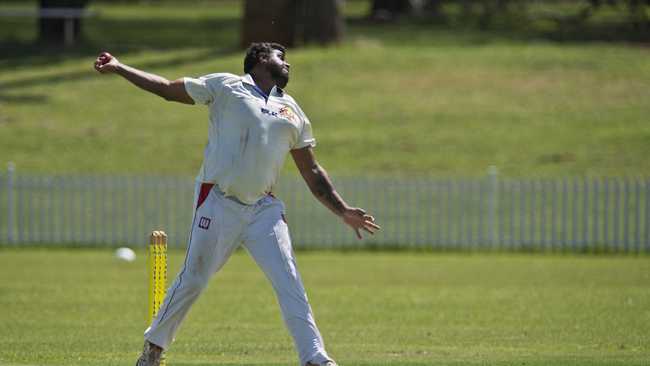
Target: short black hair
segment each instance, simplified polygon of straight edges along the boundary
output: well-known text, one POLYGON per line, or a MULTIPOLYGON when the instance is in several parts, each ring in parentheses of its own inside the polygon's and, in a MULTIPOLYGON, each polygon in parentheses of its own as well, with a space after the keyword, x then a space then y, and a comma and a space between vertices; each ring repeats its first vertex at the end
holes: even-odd
POLYGON ((286 52, 286 48, 282 45, 277 43, 267 42, 258 42, 256 43, 252 43, 246 51, 246 55, 244 61, 244 72, 249 73, 255 66, 259 61, 261 57, 270 55, 273 49, 278 50, 282 52, 286 52))

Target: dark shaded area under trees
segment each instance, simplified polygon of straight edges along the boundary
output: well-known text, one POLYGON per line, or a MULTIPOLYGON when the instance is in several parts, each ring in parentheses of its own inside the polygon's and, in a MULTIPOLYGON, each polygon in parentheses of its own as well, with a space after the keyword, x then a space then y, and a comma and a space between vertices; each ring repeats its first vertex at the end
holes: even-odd
POLYGON ((277 42, 287 46, 295 46, 313 43, 324 45, 341 41, 344 35, 344 22, 342 10, 343 0, 267 0, 263 2, 259 0, 245 0, 241 42, 241 46, 245 47, 252 42, 265 41, 277 42))
POLYGON ((650 0, 524 0, 372 0, 368 19, 374 22, 387 23, 411 19, 439 25, 458 25, 486 30, 492 29, 513 30, 532 29, 536 27, 533 23, 547 23, 547 34, 550 38, 576 40, 622 40, 646 42, 650 41, 650 0), (601 13, 616 13, 616 20, 598 21, 596 26, 588 23, 601 13))
MULTIPOLYGON (((82 11, 91 0, 39 0, 39 8, 41 11, 39 18, 39 41, 46 43, 63 44, 65 40, 65 34, 66 20, 62 17, 43 16, 43 10, 65 9, 82 11)), ((81 29, 82 21, 80 16, 70 20, 72 23, 72 38, 77 39, 81 34, 81 29)))
MULTIPOLYGON (((494 32, 520 38, 542 38, 563 41, 628 41, 645 43, 650 42, 650 0, 420 0, 367 0, 369 12, 365 19, 348 19, 348 25, 352 27, 362 23, 366 27, 384 27, 394 23, 426 28, 441 27, 453 32, 459 29, 471 29, 487 36, 494 32)), ((244 14, 241 22, 239 46, 244 46, 253 41, 277 41, 292 47, 310 43, 322 45, 341 42, 345 34, 345 22, 342 10, 344 0, 242 0, 244 14)), ((38 17, 38 42, 56 46, 64 43, 65 19, 50 17, 38 17)), ((39 10, 62 8, 83 10, 91 2, 104 3, 127 2, 123 0, 39 0, 39 10)), ((74 18, 73 37, 81 41, 83 17, 74 18)), ((220 5, 220 1, 214 1, 215 12, 220 5)), ((135 42, 131 42, 131 47, 136 47, 135 42)))
MULTIPOLYGON (((245 0, 244 5, 243 25, 241 34, 241 45, 244 47, 254 41, 272 41, 291 46, 313 43, 324 45, 341 41, 344 34, 344 22, 342 10, 343 0, 245 0)), ((39 0, 39 41, 51 44, 63 44, 65 40, 66 20, 62 17, 54 17, 46 12, 58 9, 75 12, 81 12, 91 0, 39 0)), ((76 39, 81 35, 82 17, 74 17, 72 38, 76 39)), ((215 8, 220 5, 215 1, 215 8)))

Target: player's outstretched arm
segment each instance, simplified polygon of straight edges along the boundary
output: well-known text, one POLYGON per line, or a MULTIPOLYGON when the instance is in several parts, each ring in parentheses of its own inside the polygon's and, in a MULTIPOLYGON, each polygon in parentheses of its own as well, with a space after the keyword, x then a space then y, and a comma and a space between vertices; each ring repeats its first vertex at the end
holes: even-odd
POLYGON ((381 228, 375 223, 375 219, 360 208, 352 207, 348 206, 335 189, 325 170, 316 162, 312 148, 310 146, 300 149, 291 150, 292 157, 303 178, 316 198, 344 221, 349 226, 354 230, 358 238, 362 239, 361 230, 372 234, 381 228))
POLYGON ((99 72, 103 74, 115 73, 123 77, 140 88, 164 98, 169 101, 173 101, 188 104, 194 104, 194 100, 188 95, 184 85, 183 79, 179 79, 170 81, 160 76, 142 71, 124 64, 120 63, 118 59, 107 52, 102 52, 95 61, 94 68, 99 72))

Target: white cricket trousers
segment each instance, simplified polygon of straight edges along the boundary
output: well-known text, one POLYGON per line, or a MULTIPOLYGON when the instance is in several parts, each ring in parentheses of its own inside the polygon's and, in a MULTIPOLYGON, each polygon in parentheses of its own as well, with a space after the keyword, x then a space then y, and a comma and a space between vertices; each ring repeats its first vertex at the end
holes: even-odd
POLYGON ((287 224, 284 220, 284 204, 276 198, 268 196, 251 205, 245 205, 223 195, 217 186, 197 183, 195 194, 195 207, 192 227, 184 265, 168 291, 159 311, 151 325, 145 332, 145 339, 165 349, 169 347, 181 323, 191 307, 205 288, 212 275, 221 269, 236 248, 242 243, 272 284, 286 325, 292 336, 302 365, 310 361, 317 364, 330 360, 325 350, 323 341, 314 319, 296 264, 292 248, 287 224))

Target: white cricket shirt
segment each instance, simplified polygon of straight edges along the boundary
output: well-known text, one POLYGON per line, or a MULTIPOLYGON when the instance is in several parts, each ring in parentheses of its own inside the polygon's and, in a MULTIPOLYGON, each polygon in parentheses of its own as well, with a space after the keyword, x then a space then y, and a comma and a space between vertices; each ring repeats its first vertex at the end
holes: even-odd
POLYGON ((315 145, 310 122, 293 98, 275 86, 267 97, 257 86, 250 75, 239 76, 227 73, 217 73, 195 78, 184 78, 184 84, 188 93, 197 104, 209 105, 209 127, 208 142, 204 152, 204 160, 197 178, 201 182, 217 184, 226 196, 233 196, 244 203, 253 204, 272 191, 287 154, 291 150, 315 145))

